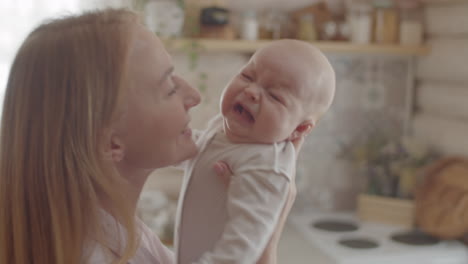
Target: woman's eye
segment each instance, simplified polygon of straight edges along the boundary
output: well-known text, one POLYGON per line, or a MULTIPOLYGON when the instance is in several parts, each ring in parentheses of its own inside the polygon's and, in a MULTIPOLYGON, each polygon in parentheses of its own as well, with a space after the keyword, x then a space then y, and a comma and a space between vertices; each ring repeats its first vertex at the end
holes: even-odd
POLYGON ((170 86, 171 88, 169 93, 168 94, 169 96, 174 95, 177 91, 178 87, 177 82, 175 82, 172 78, 170 81, 170 86))
POLYGON ((172 88, 170 92, 168 94, 169 96, 174 95, 177 91, 177 87, 173 87, 175 88, 172 88))

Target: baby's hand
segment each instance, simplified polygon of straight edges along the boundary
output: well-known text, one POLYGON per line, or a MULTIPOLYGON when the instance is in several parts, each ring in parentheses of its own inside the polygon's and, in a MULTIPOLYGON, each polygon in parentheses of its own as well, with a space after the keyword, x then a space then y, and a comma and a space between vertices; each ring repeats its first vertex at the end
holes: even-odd
POLYGON ((230 182, 230 178, 232 175, 233 174, 228 164, 223 161, 218 161, 213 165, 213 169, 214 169, 218 177, 220 177, 223 183, 225 184, 226 188, 228 187, 230 182))

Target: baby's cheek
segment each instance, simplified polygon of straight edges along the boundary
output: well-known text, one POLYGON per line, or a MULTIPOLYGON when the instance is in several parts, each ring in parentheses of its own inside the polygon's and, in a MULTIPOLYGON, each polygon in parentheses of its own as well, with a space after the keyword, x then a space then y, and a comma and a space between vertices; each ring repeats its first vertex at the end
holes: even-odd
POLYGON ((270 118, 263 121, 262 126, 262 130, 264 135, 270 140, 274 142, 274 141, 278 141, 284 134, 284 126, 280 120, 276 118, 270 118))

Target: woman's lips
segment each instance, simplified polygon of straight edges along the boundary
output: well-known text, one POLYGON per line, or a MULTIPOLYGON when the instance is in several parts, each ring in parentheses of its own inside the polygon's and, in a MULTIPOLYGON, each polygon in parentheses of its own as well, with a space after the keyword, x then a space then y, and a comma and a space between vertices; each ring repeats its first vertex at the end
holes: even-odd
POLYGON ((185 128, 182 132, 182 133, 184 136, 191 137, 192 135, 192 130, 189 128, 185 128))
POLYGON ((186 122, 186 126, 185 127, 181 133, 183 136, 192 137, 192 131, 189 125, 190 124, 190 120, 189 120, 186 122))

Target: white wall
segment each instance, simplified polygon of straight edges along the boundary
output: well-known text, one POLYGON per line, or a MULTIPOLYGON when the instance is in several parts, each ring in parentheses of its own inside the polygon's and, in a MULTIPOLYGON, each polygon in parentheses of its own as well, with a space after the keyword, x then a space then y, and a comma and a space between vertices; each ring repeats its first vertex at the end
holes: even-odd
POLYGON ((0 0, 0 109, 2 109, 4 91, 7 81, 10 67, 16 52, 23 40, 31 30, 39 24, 43 19, 64 14, 68 12, 76 12, 80 7, 80 0, 0 0))
POLYGON ((79 12, 83 10, 100 8, 105 7, 115 7, 128 6, 130 0, 0 0, 0 109, 2 109, 4 92, 7 82, 10 67, 16 53, 24 39, 28 34, 44 20, 69 14, 79 12))
POLYGON ((416 100, 417 110, 414 125, 414 133, 419 137, 448 154, 468 156, 468 78, 468 1, 431 1, 426 5, 425 17, 427 40, 432 49, 431 54, 419 59, 417 74, 418 83, 416 100))

